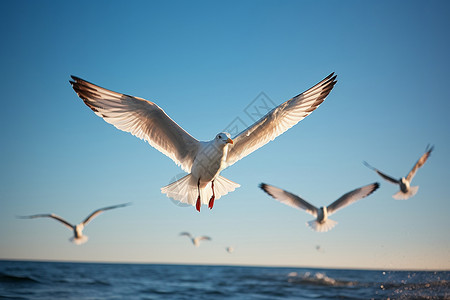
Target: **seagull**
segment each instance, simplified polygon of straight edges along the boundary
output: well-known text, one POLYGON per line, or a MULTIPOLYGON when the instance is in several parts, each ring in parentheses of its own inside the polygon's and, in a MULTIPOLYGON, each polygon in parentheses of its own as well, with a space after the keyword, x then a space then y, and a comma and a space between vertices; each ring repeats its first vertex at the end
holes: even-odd
POLYGON ((345 194, 331 204, 326 207, 322 207, 318 208, 312 205, 298 196, 286 191, 273 186, 262 183, 260 184, 260 188, 264 190, 268 194, 282 203, 295 208, 303 210, 317 218, 307 223, 314 231, 325 232, 333 228, 337 223, 337 222, 328 218, 331 215, 340 209, 349 205, 371 194, 379 187, 379 183, 376 182, 356 189, 345 194))
POLYGON ((206 236, 201 236, 193 237, 190 233, 186 232, 182 232, 181 231, 180 236, 186 236, 191 239, 192 242, 195 247, 199 247, 200 241, 207 240, 205 241, 210 241, 211 239, 210 237, 206 236))
POLYGON ((231 246, 227 247, 224 249, 229 253, 231 254, 234 250, 235 249, 231 246))
MULTIPOLYGON (((194 206, 199 213, 202 204, 207 205, 212 210, 215 200, 239 187, 240 185, 220 175, 220 172, 274 139, 295 125, 320 106, 336 83, 336 75, 332 73, 311 88, 274 108, 260 119, 232 139, 230 134, 226 132, 218 133, 215 138, 207 142, 199 141, 189 134, 174 121, 156 104, 141 98, 115 92, 96 85, 75 76, 71 76, 70 83, 77 94, 94 113, 120 130, 130 133, 137 137, 146 141, 152 146, 170 158, 188 174, 182 178, 166 186, 161 188, 161 192, 174 200, 194 206)), ((208 117, 214 119, 213 113, 208 117)))
POLYGON ((60 222, 67 227, 72 230, 73 230, 74 236, 69 239, 72 242, 77 245, 80 245, 86 243, 88 239, 88 237, 82 233, 85 226, 89 222, 99 214, 104 211, 116 208, 127 206, 132 203, 127 203, 101 208, 96 210, 89 215, 84 221, 77 225, 73 225, 62 218, 54 214, 40 214, 28 216, 22 216, 18 218, 22 218, 31 219, 36 218, 47 217, 52 218, 60 222))
POLYGON ((413 167, 406 177, 403 177, 399 179, 395 179, 383 173, 366 162, 364 161, 364 165, 378 173, 381 177, 387 181, 400 186, 400 191, 393 195, 392 197, 397 200, 406 200, 416 194, 420 186, 409 186, 418 169, 424 165, 434 148, 434 146, 427 145, 425 152, 419 159, 413 167))

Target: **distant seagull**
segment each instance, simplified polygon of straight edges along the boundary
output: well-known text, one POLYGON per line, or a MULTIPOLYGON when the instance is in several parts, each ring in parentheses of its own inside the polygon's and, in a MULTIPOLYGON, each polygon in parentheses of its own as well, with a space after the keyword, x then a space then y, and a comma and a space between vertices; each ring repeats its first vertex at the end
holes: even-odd
POLYGON ((18 218, 34 219, 33 218, 47 217, 52 218, 60 222, 67 227, 73 230, 74 236, 68 240, 76 244, 80 245, 88 241, 88 237, 82 233, 83 229, 84 229, 85 225, 99 214, 104 211, 116 208, 127 206, 132 203, 127 203, 125 204, 115 205, 99 209, 90 214, 82 223, 75 225, 71 224, 62 218, 54 214, 40 214, 28 216, 22 216, 18 218))
POLYGON ((193 237, 190 233, 186 232, 181 232, 180 235, 183 236, 187 236, 191 241, 195 247, 199 247, 201 241, 205 240, 206 241, 210 241, 211 239, 210 237, 206 236, 201 236, 193 237))
MULTIPOLYGON (((77 94, 94 113, 119 129, 145 140, 152 146, 170 158, 185 171, 190 174, 162 188, 161 192, 175 200, 194 205, 199 212, 202 203, 213 209, 214 200, 234 190, 241 185, 220 176, 220 172, 264 145, 273 140, 306 117, 324 101, 336 83, 336 77, 333 72, 323 80, 308 90, 283 103, 269 112, 255 123, 240 133, 232 139, 230 133, 220 132, 213 140, 206 142, 198 141, 178 125, 158 106, 154 103, 141 98, 114 92, 103 88, 77 77, 72 76, 71 85, 77 94)), ((220 113, 226 103, 217 103, 217 111, 203 116, 198 116, 199 120, 206 120, 205 126, 212 126, 215 121, 215 115, 220 113)))
POLYGON ((324 251, 320 245, 316 245, 316 247, 315 247, 317 251, 323 253, 324 251))
POLYGON ((383 173, 377 169, 373 167, 364 161, 364 165, 373 170, 377 173, 384 179, 392 183, 400 186, 400 191, 393 195, 392 197, 397 200, 406 200, 416 194, 420 186, 409 186, 418 169, 424 165, 431 153, 435 146, 428 145, 424 153, 416 163, 412 169, 407 176, 399 179, 395 179, 383 173))
POLYGON ((226 247, 226 251, 231 254, 234 250, 234 248, 230 246, 228 247, 226 247))
POLYGON ((259 187, 271 196, 282 203, 298 209, 302 209, 317 218, 307 223, 314 231, 325 232, 333 228, 338 222, 327 218, 340 209, 353 203, 371 194, 380 186, 377 182, 354 190, 345 194, 328 206, 318 208, 312 205, 298 196, 286 191, 273 186, 262 183, 259 187))

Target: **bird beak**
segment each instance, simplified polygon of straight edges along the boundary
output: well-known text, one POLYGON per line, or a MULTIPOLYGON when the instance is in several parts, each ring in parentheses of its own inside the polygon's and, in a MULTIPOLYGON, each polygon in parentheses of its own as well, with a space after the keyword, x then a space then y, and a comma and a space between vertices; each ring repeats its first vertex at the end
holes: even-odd
POLYGON ((234 143, 232 139, 228 138, 227 141, 227 143, 233 144, 234 143))

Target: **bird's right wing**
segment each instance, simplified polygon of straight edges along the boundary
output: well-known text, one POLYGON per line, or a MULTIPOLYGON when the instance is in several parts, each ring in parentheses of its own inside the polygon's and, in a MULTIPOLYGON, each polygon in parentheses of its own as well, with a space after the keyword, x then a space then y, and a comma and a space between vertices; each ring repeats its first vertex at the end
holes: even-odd
POLYGON ((126 204, 121 204, 107 207, 101 208, 96 210, 87 217, 82 223, 84 225, 85 225, 95 217, 102 212, 108 210, 113 209, 130 205, 132 203, 124 203, 126 204))
POLYGON ((327 209, 328 215, 330 215, 334 213, 338 210, 355 202, 369 195, 379 188, 379 183, 375 182, 377 183, 370 184, 354 190, 347 193, 342 196, 337 200, 328 206, 327 209))
POLYGON ((202 236, 198 237, 198 240, 212 240, 210 237, 206 236, 202 236))
POLYGON ((406 179, 407 179, 410 183, 418 169, 424 165, 434 148, 434 146, 427 145, 426 152, 425 152, 416 163, 412 169, 408 174, 406 179))
POLYGON ((373 167, 365 161, 363 161, 363 164, 369 168, 373 170, 378 174, 385 180, 395 184, 399 184, 400 181, 397 179, 395 179, 383 173, 377 169, 373 167))
POLYGON ((111 91, 98 86, 75 76, 71 76, 73 80, 70 82, 74 90, 89 108, 93 110, 95 114, 101 117, 106 121, 122 131, 128 132, 141 139, 145 140, 152 146, 173 160, 176 164, 181 166, 184 171, 189 172, 199 148, 199 142, 183 129, 175 122, 159 107, 154 103, 141 98, 127 95, 111 91))
POLYGON ((73 230, 73 225, 68 222, 62 218, 54 214, 36 214, 38 215, 24 216, 19 217, 22 218, 31 219, 36 218, 47 217, 52 218, 60 222, 64 225, 72 230, 73 230))
POLYGON ((315 217, 317 217, 318 209, 314 206, 309 203, 298 196, 286 191, 276 187, 262 183, 261 183, 259 187, 275 199, 284 204, 295 208, 304 210, 315 217))

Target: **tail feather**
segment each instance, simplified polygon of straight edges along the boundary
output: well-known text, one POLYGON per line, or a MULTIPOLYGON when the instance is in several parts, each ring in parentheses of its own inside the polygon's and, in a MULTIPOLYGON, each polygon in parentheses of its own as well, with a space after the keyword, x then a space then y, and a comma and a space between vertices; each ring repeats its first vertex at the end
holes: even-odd
POLYGON ((408 189, 410 190, 406 193, 402 192, 401 190, 392 196, 394 199, 399 200, 406 200, 413 196, 418 192, 419 186, 412 186, 408 189))
MULTIPOLYGON (((189 204, 194 206, 197 200, 198 194, 197 180, 190 173, 182 178, 166 186, 161 188, 161 192, 168 197, 180 202, 189 204)), ((214 181, 214 186, 215 198, 216 200, 239 187, 241 186, 234 182, 219 175, 214 181)), ((211 181, 205 187, 200 189, 200 198, 202 204, 208 205, 209 201, 212 195, 211 181)))
POLYGON ((77 245, 80 245, 86 243, 88 241, 88 237, 84 235, 83 235, 79 238, 71 237, 69 240, 73 243, 77 245))
POLYGON ((314 220, 307 222, 307 225, 312 229, 319 232, 326 232, 330 230, 337 225, 338 222, 335 221, 330 219, 326 219, 326 221, 322 223, 320 223, 316 220, 314 220))

